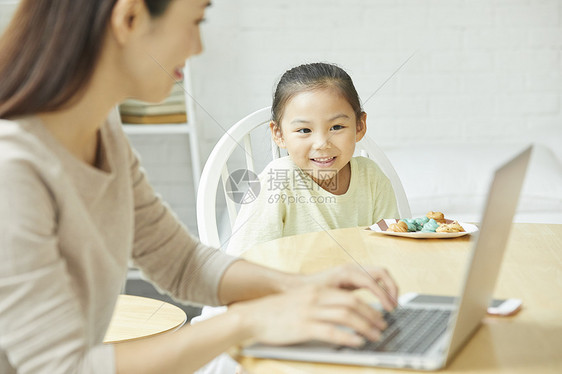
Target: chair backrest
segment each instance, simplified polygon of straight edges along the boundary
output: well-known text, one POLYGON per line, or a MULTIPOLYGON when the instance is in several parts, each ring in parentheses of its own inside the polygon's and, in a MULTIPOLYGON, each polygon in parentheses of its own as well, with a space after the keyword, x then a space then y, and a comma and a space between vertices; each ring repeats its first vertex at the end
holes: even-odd
MULTIPOLYGON (((246 168, 257 174, 255 170, 250 134, 252 130, 270 122, 271 118, 271 107, 266 107, 247 116, 232 126, 220 139, 212 151, 204 167, 200 180, 197 196, 197 221, 200 240, 205 244, 218 248, 221 246, 216 217, 216 197, 218 184, 222 181, 223 191, 227 191, 226 185, 229 175, 227 161, 237 147, 243 147, 245 152, 246 168)), ((236 219, 237 212, 235 203, 230 198, 226 197, 227 210, 231 227, 233 226, 236 219)), ((273 158, 280 158, 280 152, 276 145, 272 148, 273 158)))
MULTIPOLYGON (((271 119, 271 107, 265 107, 245 117, 231 127, 221 138, 213 149, 204 167, 200 180, 197 196, 197 221, 200 240, 205 244, 218 248, 221 246, 216 215, 216 207, 217 191, 220 181, 224 192, 228 190, 226 184, 229 177, 227 162, 237 147, 243 147, 245 154, 246 168, 257 174, 261 171, 255 170, 250 134, 252 130, 269 123, 271 119)), ((375 161, 390 180, 396 196, 400 217, 404 218, 411 217, 410 208, 401 182, 393 166, 378 145, 366 135, 357 145, 362 155, 375 161)), ((237 214, 236 204, 227 196, 225 198, 230 226, 234 225, 237 214)), ((273 160, 280 157, 280 150, 272 139, 271 146, 273 160)))
POLYGON ((379 167, 390 181, 395 194, 400 218, 408 218, 412 217, 410 208, 406 194, 401 181, 395 169, 383 151, 372 138, 366 134, 361 141, 357 143, 357 148, 360 152, 361 155, 367 157, 376 162, 379 167))

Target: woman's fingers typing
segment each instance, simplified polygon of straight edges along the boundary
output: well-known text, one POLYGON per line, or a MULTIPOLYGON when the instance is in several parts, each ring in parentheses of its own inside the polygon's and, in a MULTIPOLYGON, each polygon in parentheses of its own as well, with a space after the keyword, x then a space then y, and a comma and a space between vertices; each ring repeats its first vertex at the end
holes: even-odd
MULTIPOLYGON (((338 341, 340 337, 348 336, 350 334, 363 337, 372 340, 378 340, 380 336, 380 331, 386 328, 386 323, 381 316, 380 312, 369 306, 350 291, 331 287, 323 287, 312 289, 306 297, 310 297, 309 301, 306 305, 307 310, 303 310, 304 314, 303 322, 308 321, 315 324, 322 323, 330 327, 316 331, 314 339, 345 345, 351 345, 344 342, 338 341)), ((363 339, 354 339, 355 342, 359 342, 363 339)))
MULTIPOLYGON (((315 320, 325 322, 333 326, 338 330, 342 330, 362 336, 371 340, 378 340, 380 336, 380 329, 361 316, 348 309, 324 307, 324 308, 318 310, 315 315, 315 320)), ((321 339, 323 337, 316 337, 317 339, 321 339)), ((322 340, 326 340, 325 336, 322 340)))
POLYGON ((238 310, 249 317, 253 326, 255 339, 263 343, 276 344, 291 344, 313 339, 341 345, 356 346, 361 344, 365 338, 371 340, 378 340, 386 324, 379 312, 366 304, 350 291, 334 287, 308 286, 300 289, 256 300, 245 304, 251 304, 251 310, 243 306, 233 305, 233 310, 238 310))
MULTIPOLYGON (((341 319, 345 321, 345 317, 357 315, 364 321, 370 321, 370 328, 375 328, 378 330, 382 330, 386 328, 386 323, 382 317, 381 313, 364 302, 351 292, 337 289, 330 289, 326 291, 332 293, 331 297, 327 297, 320 300, 320 305, 328 307, 330 306, 337 307, 343 318, 341 319)), ((345 322, 338 321, 340 324, 345 325, 345 322)), ((353 326, 349 326, 358 331, 360 331, 353 326)))
POLYGON ((310 332, 309 338, 334 344, 339 345, 355 347, 363 345, 365 342, 365 338, 364 338, 353 331, 347 330, 330 323, 320 322, 314 322, 309 325, 308 329, 310 332))
POLYGON ((371 282, 371 287, 368 287, 379 299, 381 303, 385 310, 391 311, 397 306, 398 288, 395 282, 386 269, 382 268, 376 268, 369 272, 369 276, 373 282, 371 282))
POLYGON ((355 289, 364 288, 369 290, 380 300, 381 304, 385 310, 391 311, 397 306, 398 288, 395 282, 386 269, 378 267, 363 267, 353 264, 348 264, 320 273, 315 274, 311 276, 311 283, 322 284, 337 287, 344 289, 355 289))

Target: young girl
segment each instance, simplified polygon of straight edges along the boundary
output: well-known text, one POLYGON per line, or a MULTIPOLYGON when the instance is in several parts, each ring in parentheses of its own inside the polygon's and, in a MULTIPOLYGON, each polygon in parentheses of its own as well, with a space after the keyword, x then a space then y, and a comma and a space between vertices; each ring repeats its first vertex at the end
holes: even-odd
POLYGON ((166 98, 187 57, 201 52, 199 26, 209 0, 22 0, 11 24, 0 39, 0 271, 0 373, 190 373, 231 346, 249 340, 277 344, 289 344, 314 339, 357 347, 365 338, 376 339, 384 324, 380 314, 350 294, 350 288, 365 287, 385 301, 388 310, 395 306, 396 286, 384 269, 369 268, 368 274, 349 265, 314 275, 287 274, 257 266, 200 244, 180 223, 152 189, 122 129, 116 105, 127 97, 156 102, 166 98), (174 332, 116 345, 102 344, 131 260, 149 278, 178 299, 214 305, 236 304, 220 316, 174 332), (383 281, 389 296, 376 285, 383 281))
POLYGON ((362 110, 359 98, 350 76, 342 69, 332 64, 314 63, 299 66, 289 70, 281 77, 274 94, 270 127, 272 136, 278 146, 287 150, 289 156, 272 161, 260 175, 261 188, 258 197, 251 203, 242 205, 226 252, 237 255, 257 243, 281 237, 309 232, 349 227, 367 226, 383 218, 399 218, 394 191, 389 180, 372 160, 362 157, 353 157, 356 143, 362 139, 366 132, 366 113, 362 110))
MULTIPOLYGON (((281 77, 274 94, 270 127, 272 136, 278 146, 287 149, 289 156, 272 161, 260 175, 261 188, 257 200, 241 206, 226 253, 237 255, 256 244, 282 237, 315 231, 361 226, 367 226, 383 218, 399 218, 395 196, 390 182, 374 162, 364 157, 353 157, 356 142, 360 141, 366 132, 366 113, 362 111, 360 100, 350 77, 344 70, 334 65, 322 63, 315 63, 296 67, 288 71, 281 77)), ((197 374, 234 373, 237 365, 226 354, 205 367, 197 374)), ((195 323, 220 313, 227 309, 205 307, 201 316, 194 319, 195 323)))

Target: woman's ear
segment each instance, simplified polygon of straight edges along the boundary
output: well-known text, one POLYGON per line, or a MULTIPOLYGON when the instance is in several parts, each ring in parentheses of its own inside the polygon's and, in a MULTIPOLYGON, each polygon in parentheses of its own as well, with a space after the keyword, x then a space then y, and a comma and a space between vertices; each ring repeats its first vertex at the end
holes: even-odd
POLYGON ((145 5, 143 0, 117 0, 113 8, 110 21, 111 29, 118 43, 122 45, 126 43, 134 32, 139 29, 142 22, 148 19, 148 10, 145 5))
POLYGON ((356 129, 356 142, 358 142, 363 138, 366 133, 366 120, 367 116, 366 112, 362 112, 357 120, 356 129))
POLYGON ((276 124, 275 122, 271 121, 269 127, 270 127, 271 135, 278 147, 282 148, 286 148, 281 129, 280 125, 276 124))

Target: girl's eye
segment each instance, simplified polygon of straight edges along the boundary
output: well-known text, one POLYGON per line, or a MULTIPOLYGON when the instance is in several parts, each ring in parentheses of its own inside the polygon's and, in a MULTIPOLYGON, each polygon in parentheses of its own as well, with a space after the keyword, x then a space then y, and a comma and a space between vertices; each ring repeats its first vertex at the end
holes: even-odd
POLYGON ((339 130, 344 128, 344 126, 340 125, 335 125, 333 126, 332 126, 331 130, 339 130))
POLYGON ((311 130, 307 128, 303 128, 296 131, 299 133, 310 133, 311 131, 311 130))

